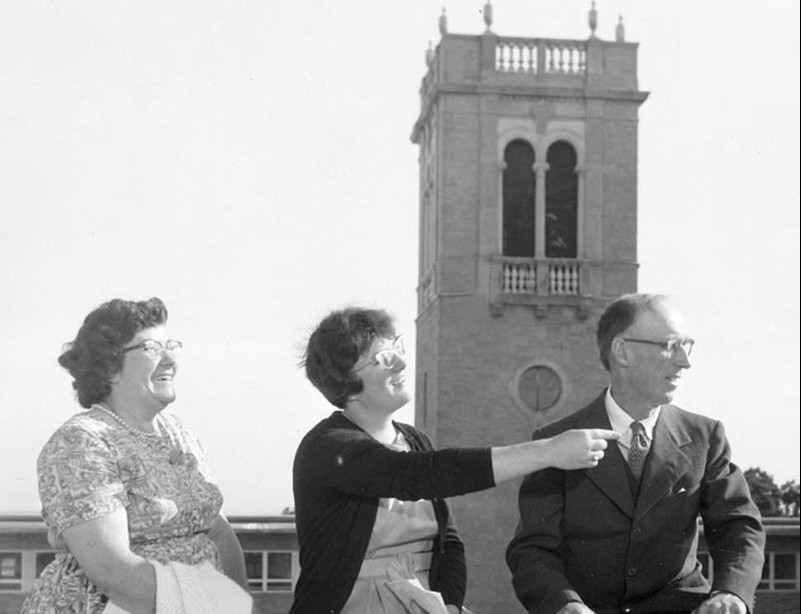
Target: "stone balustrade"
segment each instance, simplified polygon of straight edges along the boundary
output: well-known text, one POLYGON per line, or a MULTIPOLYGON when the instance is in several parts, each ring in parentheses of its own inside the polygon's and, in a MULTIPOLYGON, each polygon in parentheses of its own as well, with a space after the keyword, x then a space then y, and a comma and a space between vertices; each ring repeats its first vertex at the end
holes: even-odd
POLYGON ((580 266, 577 262, 568 263, 564 262, 553 262, 548 264, 549 270, 549 284, 548 282, 549 295, 580 295, 580 284, 579 280, 580 266))
POLYGON ((586 73, 586 43, 582 41, 547 39, 505 38, 498 38, 495 47, 495 70, 501 73, 524 74, 549 74, 582 75, 586 73))
POLYGON ((516 260, 507 260, 502 262, 502 292, 512 294, 536 294, 537 288, 537 267, 535 261, 527 260, 522 261, 516 260))
POLYGON ((500 39, 496 42, 495 65, 495 70, 504 73, 513 73, 534 74, 541 71, 538 61, 538 57, 542 57, 541 49, 536 40, 532 39, 516 39, 506 38, 500 39))
POLYGON ((582 262, 578 260, 564 259, 539 259, 504 257, 494 258, 494 277, 499 278, 499 282, 496 287, 501 295, 555 296, 578 296, 582 294, 581 282, 582 262))
MULTIPOLYGON (((648 95, 637 90, 636 63, 637 44, 621 41, 583 40, 513 37, 501 37, 492 33, 476 36, 447 33, 436 47, 428 50, 426 56, 428 70, 421 83, 421 117, 425 116, 434 99, 442 93, 458 93, 480 84, 484 87, 498 88, 499 93, 514 94, 513 88, 527 88, 538 86, 553 88, 554 95, 558 88, 564 88, 565 95, 575 97, 578 90, 615 92, 615 98, 643 101, 648 95)), ((416 138, 417 125, 411 139, 416 138)))

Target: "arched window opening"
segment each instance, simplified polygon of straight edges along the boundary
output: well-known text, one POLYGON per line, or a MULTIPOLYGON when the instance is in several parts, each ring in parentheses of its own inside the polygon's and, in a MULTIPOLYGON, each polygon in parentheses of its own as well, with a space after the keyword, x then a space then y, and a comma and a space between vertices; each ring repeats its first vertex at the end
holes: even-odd
POLYGON ((546 175, 545 242, 545 257, 550 258, 577 258, 577 245, 578 195, 577 155, 573 145, 565 141, 557 141, 550 146, 547 153, 548 170, 546 175))
POLYGON ((535 196, 536 182, 534 170, 535 154, 531 144, 518 138, 507 145, 504 152, 505 167, 502 182, 503 206, 503 255, 515 257, 533 257, 535 253, 535 196))

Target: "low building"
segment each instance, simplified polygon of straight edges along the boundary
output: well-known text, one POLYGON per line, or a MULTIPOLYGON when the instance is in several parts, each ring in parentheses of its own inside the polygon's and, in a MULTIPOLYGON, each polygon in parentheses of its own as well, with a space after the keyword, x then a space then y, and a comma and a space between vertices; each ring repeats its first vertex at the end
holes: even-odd
MULTIPOLYGON (((264 614, 285 614, 290 608, 294 586, 299 574, 298 546, 294 520, 294 516, 264 516, 260 517, 228 517, 244 550, 247 575, 251 593, 264 614)), ((47 533, 44 523, 38 515, 0 515, 0 614, 19 614, 24 598, 45 566, 52 560, 55 554, 47 540, 47 533)))
MULTIPOLYGON (((765 561, 762 574, 762 579, 758 587, 754 614, 788 614, 801 611, 799 568, 801 567, 799 559, 799 517, 794 517, 763 518, 766 531, 765 561)), ((703 566, 705 574, 710 580, 714 577, 714 567, 708 553, 705 541, 702 533, 699 545, 699 559, 703 566)))
MULTIPOLYGON (((299 574, 298 543, 293 516, 242 517, 229 518, 244 551, 248 581, 252 595, 265 614, 287 614, 292 600, 292 593, 299 574)), ((45 525, 38 515, 0 515, 0 614, 18 614, 26 594, 43 568, 52 560, 54 553, 47 541, 45 525)), ((757 595, 755 614, 785 614, 799 611, 801 600, 799 518, 765 518, 767 537, 765 565, 757 595)), ((714 577, 714 569, 702 536, 699 546, 699 558, 708 577, 714 577)))

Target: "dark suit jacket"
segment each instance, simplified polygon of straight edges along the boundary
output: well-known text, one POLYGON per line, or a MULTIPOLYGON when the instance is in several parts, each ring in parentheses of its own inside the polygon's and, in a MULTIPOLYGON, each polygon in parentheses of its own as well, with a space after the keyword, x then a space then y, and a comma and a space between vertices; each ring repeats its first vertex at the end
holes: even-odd
MULTIPOLYGON (((597 468, 572 471, 548 469, 526 476, 519 494, 520 524, 506 554, 517 596, 531 614, 553 614, 569 601, 582 601, 599 614, 618 612, 642 613, 674 610, 691 612, 711 591, 696 558, 699 514, 703 520, 705 535, 714 564, 714 589, 736 593, 752 608, 755 590, 761 576, 765 540, 760 515, 752 501, 742 471, 730 461, 730 447, 720 422, 669 405, 662 407, 640 484, 639 497, 634 501, 625 460, 616 443, 611 443, 597 468)), ((565 430, 580 428, 611 428, 602 395, 589 406, 534 433, 534 439, 550 437, 565 430)))

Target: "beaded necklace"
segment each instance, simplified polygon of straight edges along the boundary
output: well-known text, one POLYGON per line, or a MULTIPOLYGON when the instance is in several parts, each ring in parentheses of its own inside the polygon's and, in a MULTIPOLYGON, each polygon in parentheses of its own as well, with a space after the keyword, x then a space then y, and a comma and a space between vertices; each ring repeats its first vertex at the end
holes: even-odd
POLYGON ((129 431, 137 435, 151 438, 159 436, 159 432, 149 433, 136 428, 127 423, 123 418, 114 411, 107 407, 101 404, 95 404, 91 407, 100 411, 113 418, 129 431))
MULTIPOLYGON (((135 435, 141 436, 151 440, 161 437, 161 429, 157 426, 157 432, 149 433, 136 428, 131 425, 115 412, 106 406, 99 404, 95 404, 91 407, 98 410, 114 419, 126 429, 135 435)), ((173 447, 169 452, 169 463, 172 465, 183 464, 185 457, 184 453, 176 442, 171 442, 173 447)))

